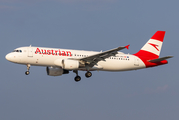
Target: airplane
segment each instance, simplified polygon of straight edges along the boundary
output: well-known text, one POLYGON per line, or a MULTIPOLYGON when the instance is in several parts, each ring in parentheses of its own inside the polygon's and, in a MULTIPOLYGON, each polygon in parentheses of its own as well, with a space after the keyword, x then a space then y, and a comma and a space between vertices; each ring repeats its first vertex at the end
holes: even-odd
POLYGON ((103 52, 87 51, 67 49, 50 48, 42 47, 32 47, 31 45, 28 47, 21 47, 17 48, 12 52, 7 54, 5 57, 8 61, 19 64, 22 64, 27 66, 27 70, 24 74, 29 75, 30 71, 29 73, 30 66, 44 66, 46 67, 47 75, 52 76, 60 76, 64 74, 68 74, 70 70, 77 74, 75 75, 77 76, 73 79, 77 82, 81 80, 81 78, 78 73, 78 71, 86 71, 85 76, 88 78, 92 76, 91 70, 92 71, 122 71, 135 70, 145 68, 153 67, 166 64, 169 62, 165 59, 171 58, 174 56, 168 56, 160 58, 159 57, 163 42, 165 34, 165 31, 157 31, 148 41, 137 53, 133 54, 125 54, 119 51, 126 48, 129 49, 129 45, 121 47, 119 47, 109 50, 103 52))

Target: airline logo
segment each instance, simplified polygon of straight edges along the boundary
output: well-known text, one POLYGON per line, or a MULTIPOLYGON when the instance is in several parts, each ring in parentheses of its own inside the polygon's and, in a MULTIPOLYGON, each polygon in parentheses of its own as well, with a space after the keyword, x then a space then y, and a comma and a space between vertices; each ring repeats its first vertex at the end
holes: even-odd
POLYGON ((59 49, 60 50, 48 49, 43 49, 37 48, 35 52, 35 54, 39 54, 48 55, 54 55, 58 56, 56 55, 61 56, 72 56, 71 52, 69 51, 62 51, 59 49))
POLYGON ((162 45, 163 42, 157 40, 151 39, 142 47, 141 51, 142 50, 147 51, 154 54, 159 56, 162 45))
POLYGON ((157 49, 158 52, 159 50, 158 48, 159 46, 155 44, 149 43, 151 45, 156 49, 157 49))

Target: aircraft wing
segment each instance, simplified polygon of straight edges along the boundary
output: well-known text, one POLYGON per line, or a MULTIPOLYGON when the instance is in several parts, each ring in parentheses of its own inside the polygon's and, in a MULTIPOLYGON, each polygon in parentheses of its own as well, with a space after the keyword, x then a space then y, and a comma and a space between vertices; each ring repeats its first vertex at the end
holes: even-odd
POLYGON ((100 61, 105 61, 105 59, 111 56, 115 56, 118 52, 117 51, 127 48, 128 50, 129 46, 128 44, 127 46, 115 48, 110 50, 106 51, 96 54, 86 57, 77 59, 75 60, 79 60, 81 63, 86 65, 86 64, 90 66, 91 67, 95 65, 100 61))

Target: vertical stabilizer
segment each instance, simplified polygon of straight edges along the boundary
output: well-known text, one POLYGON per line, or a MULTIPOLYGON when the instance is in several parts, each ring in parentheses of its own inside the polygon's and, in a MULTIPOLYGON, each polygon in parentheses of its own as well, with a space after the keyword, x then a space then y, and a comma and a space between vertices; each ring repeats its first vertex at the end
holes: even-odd
POLYGON ((149 40, 141 49, 138 53, 134 54, 135 55, 139 57, 145 57, 150 59, 153 58, 159 58, 159 57, 161 50, 165 34, 165 31, 157 31, 149 40))

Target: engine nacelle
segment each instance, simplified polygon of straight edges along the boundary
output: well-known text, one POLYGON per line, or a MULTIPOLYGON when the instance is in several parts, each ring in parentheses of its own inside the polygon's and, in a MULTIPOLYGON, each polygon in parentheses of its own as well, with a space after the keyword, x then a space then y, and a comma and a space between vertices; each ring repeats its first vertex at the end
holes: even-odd
POLYGON ((61 76, 63 74, 67 74, 70 72, 67 70, 65 70, 59 67, 47 67, 46 70, 47 71, 47 75, 52 76, 61 76))
POLYGON ((78 69, 79 67, 79 61, 73 60, 64 60, 62 61, 63 67, 64 69, 71 70, 78 69))
POLYGON ((68 70, 72 70, 80 68, 79 67, 79 61, 75 60, 61 59, 57 59, 54 63, 56 64, 54 65, 60 66, 64 69, 68 70))

